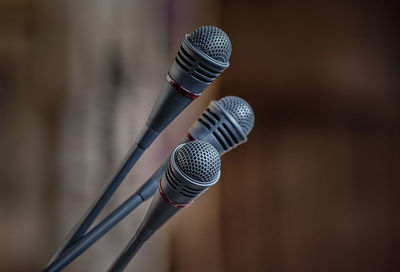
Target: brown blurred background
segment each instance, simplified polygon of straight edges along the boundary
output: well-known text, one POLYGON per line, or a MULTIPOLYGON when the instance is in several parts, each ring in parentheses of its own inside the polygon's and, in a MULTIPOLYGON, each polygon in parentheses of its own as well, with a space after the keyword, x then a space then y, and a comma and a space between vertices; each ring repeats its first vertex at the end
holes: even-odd
MULTIPOLYGON (((399 40, 396 26, 398 11, 394 1, 320 1, 166 0, 162 1, 130 0, 0 0, 0 271, 41 271, 72 227, 94 199, 97 193, 121 161, 146 119, 184 34, 202 25, 217 25, 229 34, 233 45, 230 68, 189 108, 175 121, 137 164, 108 206, 107 211, 117 206, 155 170, 210 101, 228 95, 240 96, 251 104, 256 114, 256 123, 247 143, 224 156, 221 181, 191 206, 178 215, 148 241, 126 271, 278 271, 400 271, 400 219, 398 215, 400 152, 399 40)), ((127 243, 147 209, 147 202, 66 269, 66 271, 104 271, 127 243)))

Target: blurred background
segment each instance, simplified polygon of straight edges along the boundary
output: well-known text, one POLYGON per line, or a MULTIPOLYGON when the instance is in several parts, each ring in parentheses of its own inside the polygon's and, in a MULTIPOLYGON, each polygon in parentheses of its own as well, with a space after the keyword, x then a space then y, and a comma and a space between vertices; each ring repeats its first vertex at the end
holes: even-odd
MULTIPOLYGON (((400 225, 398 196, 400 176, 400 147, 399 44, 397 22, 398 12, 395 1, 345 1, 145 0, 0 0, 0 242, 0 271, 41 271, 73 226, 86 210, 128 150, 146 119, 184 35, 203 25, 218 25, 230 36, 233 47, 230 68, 168 128, 142 158, 112 199, 102 217, 126 199, 160 164, 211 100, 230 95, 240 96, 251 104, 256 114, 256 124, 247 142, 222 158, 222 176, 219 184, 174 218, 150 239, 128 267, 127 271, 212 271, 400 271, 400 225)), ((148 207, 147 201, 64 271, 105 271, 130 239, 148 207)))

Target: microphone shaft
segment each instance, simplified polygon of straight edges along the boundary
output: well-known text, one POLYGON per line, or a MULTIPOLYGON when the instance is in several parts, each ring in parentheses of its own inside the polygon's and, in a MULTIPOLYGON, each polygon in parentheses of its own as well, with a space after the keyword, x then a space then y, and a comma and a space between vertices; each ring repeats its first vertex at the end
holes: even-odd
POLYGON ((96 200, 86 213, 74 228, 65 241, 53 257, 50 262, 56 259, 63 252, 79 239, 89 228, 128 173, 143 153, 145 149, 150 146, 160 133, 170 122, 192 102, 195 97, 189 97, 175 88, 180 88, 174 80, 172 83, 167 81, 164 85, 164 90, 160 92, 145 125, 139 134, 134 145, 118 171, 108 182, 96 200))
POLYGON ((156 193, 146 215, 138 229, 133 237, 118 257, 117 259, 107 271, 110 272, 122 271, 129 263, 130 261, 141 247, 153 233, 157 230, 174 215, 182 209, 177 207, 172 206, 166 201, 165 201, 161 195, 156 193))
POLYGON ((138 194, 134 194, 127 200, 120 206, 116 209, 102 221, 91 230, 85 235, 63 252, 60 256, 47 266, 43 272, 53 272, 60 271, 68 265, 92 245, 133 210, 143 202, 143 200, 138 194))
POLYGON ((116 172, 106 184, 103 189, 98 196, 96 200, 81 219, 76 225, 65 241, 53 257, 50 262, 50 263, 60 256, 63 252, 76 242, 89 228, 98 215, 129 172, 130 170, 143 153, 145 149, 140 146, 135 144, 128 153, 117 172, 116 172))
POLYGON ((137 232, 127 245, 123 251, 119 256, 117 259, 107 271, 108 272, 119 272, 124 270, 129 263, 130 261, 136 254, 143 244, 147 241, 149 237, 153 234, 154 230, 145 227, 143 228, 139 228, 137 232))
MULTIPOLYGON (((146 182, 130 197, 115 209, 91 230, 77 240, 62 252, 57 252, 58 255, 54 256, 48 265, 47 268, 57 267, 61 265, 64 267, 66 266, 79 256, 104 235, 141 204, 155 194, 158 187, 158 184, 163 175, 168 164, 168 159, 166 159, 146 182)), ((185 138, 182 143, 189 142, 185 138)), ((51 271, 59 271, 57 270, 48 270, 51 271)))
POLYGON ((138 191, 130 197, 86 234, 82 236, 82 237, 53 259, 44 271, 58 271, 66 266, 79 256, 98 240, 103 236, 136 208, 155 193, 158 187, 158 183, 162 176, 168 163, 167 159, 138 191))

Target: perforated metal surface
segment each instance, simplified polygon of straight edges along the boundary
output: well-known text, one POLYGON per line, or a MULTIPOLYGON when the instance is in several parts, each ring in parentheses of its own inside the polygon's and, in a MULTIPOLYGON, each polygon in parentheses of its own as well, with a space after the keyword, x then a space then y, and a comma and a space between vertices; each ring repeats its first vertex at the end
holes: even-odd
POLYGON ((228 96, 223 98, 218 101, 226 111, 230 113, 243 129, 247 136, 252 129, 254 125, 255 120, 255 116, 253 111, 251 107, 244 99, 234 96, 228 96))
POLYGON ((206 183, 213 181, 217 178, 221 166, 219 153, 217 151, 212 145, 206 142, 202 141, 193 141, 183 145, 177 152, 175 158, 177 165, 182 172, 189 177, 197 181, 197 182, 206 183))
POLYGON ((225 63, 227 63, 230 57, 232 49, 231 43, 229 38, 225 32, 218 28, 213 26, 204 26, 197 29, 190 35, 189 39, 194 46, 195 47, 207 55, 215 60, 225 63))

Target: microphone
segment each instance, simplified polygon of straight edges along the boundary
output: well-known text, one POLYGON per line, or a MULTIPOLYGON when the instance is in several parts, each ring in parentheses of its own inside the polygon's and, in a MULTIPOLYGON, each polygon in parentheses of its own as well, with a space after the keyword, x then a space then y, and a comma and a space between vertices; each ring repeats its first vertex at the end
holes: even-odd
POLYGON ((220 176, 220 157, 218 151, 209 143, 202 141, 195 141, 179 145, 173 152, 169 161, 167 169, 162 179, 159 184, 158 191, 155 195, 145 216, 135 235, 121 254, 108 270, 109 272, 122 271, 128 264, 135 254, 148 238, 169 219, 183 208, 188 206, 199 196, 218 181, 220 176))
POLYGON ((212 101, 204 112, 188 131, 187 138, 197 140, 203 140, 213 145, 221 155, 227 152, 241 144, 247 141, 247 136, 253 128, 255 120, 255 116, 252 108, 244 99, 234 96, 228 96, 216 101, 212 101))
MULTIPOLYGON (((251 131, 254 125, 255 118, 254 113, 251 107, 244 99, 234 96, 228 96, 216 101, 212 101, 207 108, 189 130, 183 143, 194 140, 204 140, 212 144, 221 155, 247 141, 247 136, 251 131)), ((167 159, 149 179, 142 185, 138 191, 131 196, 93 228, 64 252, 55 260, 51 264, 46 271, 57 271, 67 265, 71 262, 129 214, 136 208, 155 193, 170 159, 167 159)))
MULTIPOLYGON (((255 117, 253 110, 249 104, 242 98, 234 96, 228 96, 216 101, 211 101, 208 107, 191 127, 186 135, 184 142, 196 140, 201 140, 210 143, 222 155, 243 143, 247 142, 247 136, 251 131, 254 125, 255 117)), ((168 160, 166 160, 144 184, 138 189, 137 193, 141 196, 144 201, 151 197, 155 193, 158 183, 164 172, 167 166, 168 160)))
POLYGON ((191 34, 186 34, 178 52, 174 62, 167 76, 164 89, 159 95, 153 107, 145 125, 137 140, 138 145, 146 149, 149 145, 167 125, 195 99, 200 96, 204 89, 212 83, 229 65, 229 60, 232 48, 229 38, 221 29, 211 26, 204 26, 197 29, 191 34))
POLYGON ((159 94, 144 126, 136 139, 135 143, 129 151, 118 170, 105 185, 95 201, 86 213, 76 225, 67 238, 50 261, 50 263, 60 256, 68 248, 83 236, 131 169, 144 152, 152 143, 157 137, 176 117, 182 111, 195 99, 200 96, 204 89, 212 83, 229 65, 229 60, 232 48, 230 40, 226 33, 214 26, 204 26, 197 29, 192 34, 186 34, 173 63, 167 75, 163 90, 159 94))

